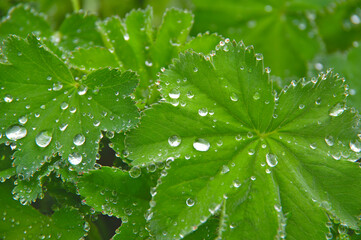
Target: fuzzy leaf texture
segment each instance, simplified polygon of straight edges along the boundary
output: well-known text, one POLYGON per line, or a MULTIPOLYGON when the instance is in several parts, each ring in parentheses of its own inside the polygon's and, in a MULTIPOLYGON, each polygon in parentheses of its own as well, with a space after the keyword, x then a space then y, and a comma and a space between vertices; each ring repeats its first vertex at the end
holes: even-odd
POLYGON ((171 167, 160 179, 156 189, 157 193, 152 199, 154 203, 150 210, 149 229, 156 239, 180 239, 190 234, 214 214, 221 216, 217 234, 220 239, 277 239, 286 237, 290 239, 324 239, 329 230, 326 225, 332 217, 353 229, 359 229, 359 219, 361 200, 361 169, 356 161, 360 155, 361 143, 357 136, 360 132, 358 114, 345 105, 346 97, 345 82, 336 74, 329 72, 309 81, 302 79, 293 82, 279 93, 274 91, 269 76, 269 68, 264 68, 262 58, 254 52, 253 47, 246 47, 241 43, 226 41, 219 44, 213 57, 205 57, 197 53, 185 52, 160 76, 160 88, 165 101, 145 111, 140 127, 127 135, 126 143, 133 166, 152 164, 167 159, 171 167))
POLYGON ((80 79, 75 79, 66 65, 57 57, 47 50, 46 46, 37 40, 35 36, 31 35, 25 40, 14 36, 7 39, 2 51, 9 62, 0 64, 0 110, 1 142, 6 142, 10 144, 16 144, 16 149, 14 162, 17 168, 17 172, 27 179, 55 154, 61 155, 63 160, 69 161, 77 171, 84 171, 93 167, 98 151, 98 143, 101 138, 101 130, 119 132, 129 129, 138 122, 139 112, 129 96, 134 90, 138 82, 134 72, 126 71, 121 74, 118 70, 105 68, 94 71, 80 79))

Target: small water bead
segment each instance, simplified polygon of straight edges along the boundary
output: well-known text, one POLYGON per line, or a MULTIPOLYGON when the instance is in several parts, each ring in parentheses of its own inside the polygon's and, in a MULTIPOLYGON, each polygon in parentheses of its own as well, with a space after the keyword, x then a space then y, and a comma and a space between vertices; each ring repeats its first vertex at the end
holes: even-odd
POLYGON ((81 96, 86 94, 88 89, 87 86, 83 85, 80 85, 78 89, 78 93, 77 91, 78 95, 80 95, 81 96))
POLYGON ((74 107, 70 107, 69 111, 71 112, 69 113, 74 113, 78 110, 74 107))
POLYGON ((334 138, 331 136, 327 136, 325 139, 326 144, 329 146, 333 146, 334 144, 334 138))
POLYGON ((266 67, 265 70, 266 73, 269 74, 271 73, 271 68, 270 67, 266 67))
POLYGON ((207 115, 208 113, 208 109, 206 108, 202 108, 198 110, 198 114, 203 117, 207 115))
POLYGON ((312 149, 316 149, 317 147, 316 143, 312 143, 311 145, 310 143, 310 148, 312 149))
POLYGON ((196 72, 198 72, 198 68, 196 67, 194 67, 193 71, 196 72))
POLYGON ((271 167, 275 167, 278 163, 278 160, 276 155, 274 154, 269 153, 267 154, 266 155, 266 160, 267 164, 271 167))
POLYGON ((156 171, 157 169, 156 165, 154 164, 156 163, 150 163, 147 167, 147 171, 151 173, 156 171))
POLYGON ((146 60, 145 63, 146 66, 148 67, 152 67, 153 63, 150 61, 146 60))
POLYGON ((83 145, 86 139, 84 135, 82 134, 79 134, 75 135, 73 139, 73 143, 77 146, 79 146, 83 145))
POLYGON ((181 138, 177 135, 173 135, 172 137, 171 135, 168 139, 168 142, 171 147, 175 147, 179 146, 181 142, 181 138))
POLYGON ((20 124, 22 124, 23 125, 27 123, 28 119, 26 116, 21 116, 18 120, 20 124))
POLYGON ((171 99, 178 99, 180 96, 180 91, 178 89, 174 89, 170 91, 169 94, 168 94, 171 99))
POLYGON ((58 82, 56 83, 54 83, 52 89, 54 91, 60 91, 63 87, 62 83, 58 82))
POLYGON ((82 159, 81 153, 80 155, 78 152, 73 152, 75 153, 69 154, 68 159, 69 163, 73 165, 77 165, 81 163, 82 159))
POLYGON ((300 110, 304 109, 305 105, 304 104, 300 104, 299 107, 299 109, 302 109, 300 110))
POLYGON ((329 114, 330 116, 335 117, 339 116, 343 113, 345 109, 344 105, 340 104, 342 103, 338 103, 330 109, 329 114))
POLYGON ((42 148, 43 148, 47 147, 50 143, 52 139, 52 133, 48 131, 44 130, 46 131, 42 131, 36 136, 35 141, 38 146, 42 148))
POLYGON ((351 23, 355 24, 356 25, 360 24, 361 22, 361 20, 359 16, 355 14, 353 14, 350 18, 351 23))
POLYGON ((359 153, 361 150, 361 143, 357 140, 353 141, 350 141, 349 145, 351 150, 357 153, 359 153))
POLYGON ((186 204, 189 208, 190 207, 194 206, 195 202, 193 199, 189 198, 186 200, 186 204))
POLYGON ((253 133, 252 132, 248 132, 247 135, 248 138, 253 138, 253 133))
POLYGON ((59 127, 60 131, 63 131, 61 132, 65 131, 68 126, 68 124, 64 123, 62 123, 59 127))
POLYGON ((260 93, 259 92, 255 92, 254 96, 253 94, 253 99, 255 100, 259 100, 260 98, 260 93))
POLYGON ((68 103, 64 102, 63 103, 62 102, 60 106, 62 110, 66 110, 68 107, 69 106, 68 103))
POLYGON ((222 167, 221 174, 225 174, 229 172, 230 170, 228 166, 227 165, 223 165, 222 167))
POLYGON ((94 127, 98 127, 99 126, 101 122, 99 120, 95 120, 97 121, 94 121, 93 125, 94 127))
POLYGON ((135 178, 136 178, 140 177, 141 173, 141 168, 137 166, 135 166, 131 168, 129 172, 130 177, 135 178))
POLYGON ((128 33, 125 33, 124 36, 123 36, 125 41, 128 41, 130 38, 128 33))
POLYGON ((5 134, 6 136, 9 140, 13 140, 15 141, 23 138, 27 135, 27 131, 24 127, 16 125, 12 125, 14 126, 9 127, 6 132, 5 134))
POLYGON ((230 97, 231 101, 236 102, 240 99, 239 98, 237 94, 235 93, 231 93, 230 97))
POLYGON ((320 105, 321 103, 321 99, 319 98, 317 99, 316 99, 315 103, 316 105, 320 105))
POLYGON ((263 60, 263 55, 259 53, 256 53, 255 56, 257 61, 259 61, 263 60))
POLYGON ((11 103, 13 101, 13 97, 10 95, 5 95, 4 100, 6 103, 11 103))
POLYGON ((52 79, 52 76, 48 76, 46 79, 49 81, 53 80, 52 79))
POLYGON ((241 182, 237 179, 232 182, 233 187, 238 188, 241 186, 241 182))
POLYGON ((248 150, 248 155, 249 155, 251 156, 255 154, 255 149, 252 149, 252 148, 248 150))
POLYGON ((201 138, 199 138, 195 140, 193 144, 194 149, 198 151, 204 152, 208 151, 210 147, 210 143, 206 140, 201 138))

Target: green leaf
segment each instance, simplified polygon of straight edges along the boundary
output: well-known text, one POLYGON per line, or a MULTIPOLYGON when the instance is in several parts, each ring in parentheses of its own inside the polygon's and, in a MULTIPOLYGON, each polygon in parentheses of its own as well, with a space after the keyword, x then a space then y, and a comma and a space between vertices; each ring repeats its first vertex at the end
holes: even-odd
POLYGON ((318 9, 331 1, 322 1, 275 1, 271 3, 268 1, 233 1, 229 0, 220 2, 216 1, 194 0, 196 18, 192 33, 194 35, 208 30, 243 41, 247 44, 253 44, 265 57, 265 64, 271 68, 274 75, 289 78, 306 76, 307 62, 311 60, 320 49, 320 44, 312 15, 309 10, 318 9))
POLYGON ((349 86, 349 91, 348 102, 350 106, 355 106, 359 110, 361 110, 361 84, 360 80, 361 76, 361 70, 359 64, 361 60, 361 47, 358 48, 359 42, 355 42, 355 47, 350 49, 346 52, 342 53, 341 52, 337 52, 330 54, 317 56, 310 67, 310 72, 316 72, 330 68, 332 68, 337 72, 343 77, 345 77, 349 86))
POLYGON ((182 51, 186 50, 191 49, 196 52, 205 54, 206 55, 210 53, 220 41, 225 40, 220 36, 216 34, 209 34, 209 32, 204 33, 206 34, 199 34, 194 38, 189 41, 183 46, 182 51))
POLYGON ((68 15, 62 23, 60 27, 58 32, 54 36, 54 41, 59 43, 59 47, 63 50, 71 51, 78 47, 87 48, 94 46, 101 46, 103 45, 101 36, 96 28, 96 23, 98 19, 95 15, 89 14, 83 11, 79 11, 79 12, 68 15))
POLYGON ((14 153, 10 150, 10 148, 2 144, 1 146, 0 144, 0 182, 4 182, 5 181, 16 174, 15 170, 16 169, 12 167, 11 155, 14 153))
POLYGON ((152 25, 152 19, 153 17, 152 10, 150 7, 144 10, 134 10, 129 13, 123 21, 117 16, 109 18, 103 21, 98 23, 99 28, 106 46, 113 52, 117 60, 121 61, 123 69, 131 69, 138 72, 140 79, 140 85, 137 91, 137 97, 145 100, 149 95, 147 87, 157 79, 156 75, 159 71, 161 67, 164 67, 170 63, 172 58, 176 57, 181 47, 185 42, 191 27, 193 19, 189 12, 173 9, 167 10, 163 18, 163 22, 155 34, 152 25))
POLYGON ((160 180, 153 199, 155 206, 151 208, 152 218, 149 222, 151 232, 159 239, 179 239, 189 234, 211 216, 220 212, 222 225, 218 236, 223 239, 270 239, 286 237, 290 239, 323 239, 328 232, 326 225, 329 214, 339 218, 342 223, 353 229, 359 229, 361 194, 359 183, 361 171, 356 161, 360 155, 361 149, 359 121, 359 116, 345 106, 346 91, 343 79, 330 72, 308 81, 304 79, 294 81, 279 93, 275 92, 269 79, 269 71, 263 67, 263 62, 252 48, 233 42, 227 41, 218 46, 215 55, 209 59, 195 53, 183 53, 160 77, 161 91, 166 103, 155 105, 144 113, 140 127, 127 135, 126 142, 134 166, 151 164, 168 159, 175 160, 160 180))
POLYGON ((98 150, 98 143, 101 137, 101 130, 118 132, 126 130, 134 126, 138 121, 139 113, 129 96, 133 91, 137 84, 135 73, 129 71, 122 73, 116 70, 102 69, 93 72, 81 79, 75 80, 66 65, 59 59, 47 50, 33 35, 24 40, 14 37, 8 38, 3 50, 10 64, 0 64, 0 78, 1 86, 0 97, 1 120, 0 118, 1 133, 8 138, 8 142, 14 142, 18 147, 14 155, 18 173, 23 174, 26 180, 56 153, 60 154, 63 160, 69 160, 77 171, 93 168, 98 150))
POLYGON ((11 190, 13 185, 8 183, 0 183, 0 204, 2 207, 0 211, 1 218, 0 219, 0 238, 13 239, 30 239, 49 238, 51 237, 59 239, 79 239, 85 235, 84 226, 85 222, 82 217, 76 209, 68 208, 64 208, 57 211, 50 217, 41 214, 31 206, 22 206, 19 202, 12 199, 11 190))
POLYGON ((78 49, 72 52, 69 60, 69 64, 74 67, 77 68, 77 67, 84 71, 88 72, 92 71, 96 69, 110 67, 114 68, 119 67, 119 63, 117 63, 117 61, 115 57, 108 49, 101 47, 91 47, 93 48, 88 48, 86 49, 82 48, 78 48, 78 49))
MULTIPOLYGON (((101 169, 89 172, 81 177, 78 183, 79 192, 85 199, 86 204, 94 208, 95 210, 111 216, 113 215, 122 219, 122 225, 119 229, 114 239, 145 239, 148 234, 145 228, 145 216, 146 211, 149 207, 149 202, 151 198, 150 192, 150 184, 152 184, 148 175, 143 173, 141 176, 137 175, 136 178, 131 178, 128 173, 116 168, 102 167, 101 169)), ((140 169, 138 169, 137 169, 141 175, 140 169)))
POLYGON ((316 21, 321 36, 329 53, 339 50, 346 50, 351 47, 353 42, 361 40, 361 26, 360 22, 361 16, 360 0, 349 0, 340 2, 336 1, 332 7, 326 9, 318 14, 316 21))
POLYGON ((8 17, 3 20, 0 24, 0 39, 2 40, 7 38, 10 34, 14 34, 20 37, 25 38, 28 34, 33 33, 42 37, 50 37, 52 31, 48 23, 43 15, 38 13, 27 5, 19 4, 11 9, 8 14, 8 17))

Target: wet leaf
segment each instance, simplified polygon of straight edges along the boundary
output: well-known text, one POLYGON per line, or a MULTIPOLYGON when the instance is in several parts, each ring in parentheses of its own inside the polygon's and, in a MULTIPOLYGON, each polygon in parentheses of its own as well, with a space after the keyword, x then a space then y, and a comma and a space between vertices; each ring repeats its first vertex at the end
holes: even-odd
POLYGON ((287 86, 280 92, 273 91, 268 69, 263 67, 263 61, 253 49, 240 43, 227 41, 219 43, 216 53, 210 60, 196 53, 181 54, 160 78, 161 91, 165 101, 145 111, 140 127, 127 135, 126 143, 133 166, 152 164, 170 159, 170 167, 160 179, 156 189, 158 193, 151 199, 157 203, 151 210, 150 231, 159 239, 179 239, 191 233, 212 215, 220 213, 223 224, 218 237, 226 239, 270 239, 286 237, 292 239, 323 239, 329 231, 326 225, 328 214, 336 217, 344 224, 353 229, 359 229, 359 221, 361 194, 359 183, 361 171, 356 161, 360 155, 361 143, 357 136, 360 132, 358 114, 345 106, 346 93, 344 81, 331 71, 310 80, 302 79, 287 86))

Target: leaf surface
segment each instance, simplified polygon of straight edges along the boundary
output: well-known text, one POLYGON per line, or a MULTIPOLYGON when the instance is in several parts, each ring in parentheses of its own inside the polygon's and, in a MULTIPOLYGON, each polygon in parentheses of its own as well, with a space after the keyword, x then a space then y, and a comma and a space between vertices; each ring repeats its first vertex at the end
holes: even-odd
POLYGON ((0 223, 0 237, 8 239, 34 239, 54 237, 58 239, 78 239, 84 236, 85 234, 84 226, 85 222, 82 217, 76 209, 68 208, 63 208, 57 211, 50 217, 41 214, 31 206, 23 206, 17 201, 13 200, 11 193, 12 185, 8 182, 4 183, 0 183, 0 203, 2 207, 0 211, 1 216, 0 223))
POLYGON ((361 142, 357 136, 360 132, 358 115, 345 107, 346 89, 344 81, 331 71, 310 80, 294 81, 279 93, 274 91, 269 76, 269 71, 263 67, 263 62, 252 48, 233 42, 226 41, 220 43, 214 56, 209 59, 195 53, 183 53, 160 77, 161 92, 166 101, 145 111, 140 127, 127 135, 126 142, 134 166, 168 160, 173 161, 157 187, 157 194, 152 199, 156 204, 151 208, 152 218, 149 222, 151 231, 159 239, 180 239, 190 233, 212 215, 220 213, 222 225, 219 235, 222 239, 270 239, 286 237, 290 239, 323 239, 329 230, 326 226, 329 214, 335 216, 344 224, 353 229, 359 229, 359 222, 361 191, 358 183, 361 178, 361 170, 356 162, 361 152, 361 142))
POLYGON ((117 70, 105 69, 100 69, 81 79, 75 80, 66 65, 59 59, 45 48, 33 35, 24 40, 14 37, 8 38, 3 50, 10 64, 0 64, 0 70, 1 74, 0 78, 1 86, 0 94, 1 124, 1 134, 7 138, 7 143, 16 142, 18 148, 14 155, 18 173, 22 174, 27 179, 55 154, 59 153, 63 160, 68 160, 77 171, 89 169, 93 167, 98 149, 98 143, 101 137, 101 130, 119 132, 129 129, 138 122, 139 112, 129 96, 133 91, 138 82, 135 73, 129 71, 121 73, 117 70))

